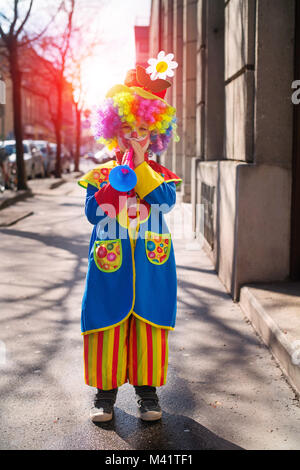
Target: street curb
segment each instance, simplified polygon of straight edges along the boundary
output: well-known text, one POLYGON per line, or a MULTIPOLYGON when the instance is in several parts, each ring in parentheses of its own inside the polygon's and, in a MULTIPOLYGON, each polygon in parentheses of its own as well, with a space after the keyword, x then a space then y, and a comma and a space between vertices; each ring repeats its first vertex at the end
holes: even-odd
POLYGON ((300 397, 300 366, 292 363, 292 356, 295 351, 281 330, 250 290, 246 285, 240 289, 240 298, 239 305, 242 311, 251 322, 253 327, 262 339, 264 343, 268 346, 281 368, 284 375, 298 397, 300 397))
MULTIPOLYGON (((0 218, 0 227, 9 227, 26 218, 34 214, 34 212, 32 211, 28 211, 26 212, 22 212, 21 214, 13 216, 5 222, 1 222, 1 217, 0 218)), ((1 216, 1 213, 0 215, 1 216)))
POLYGON ((51 184, 50 183, 49 189, 51 190, 56 188, 67 182, 67 180, 62 178, 60 180, 56 181, 51 184))
MULTIPOLYGON (((31 188, 27 189, 29 190, 18 190, 15 194, 14 196, 6 198, 2 202, 0 198, 0 210, 4 209, 20 201, 24 200, 29 197, 34 197, 35 194, 39 194, 39 189, 35 190, 31 188)), ((48 186, 48 189, 51 190, 55 189, 64 184, 68 182, 70 180, 63 178, 61 178, 57 181, 55 181, 48 186)), ((77 178, 77 173, 74 177, 74 179, 77 178)))
POLYGON ((3 200, 2 202, 0 199, 0 210, 4 209, 16 203, 17 202, 24 200, 29 197, 33 197, 34 195, 33 191, 30 189, 26 190, 19 190, 16 194, 16 195, 3 200))

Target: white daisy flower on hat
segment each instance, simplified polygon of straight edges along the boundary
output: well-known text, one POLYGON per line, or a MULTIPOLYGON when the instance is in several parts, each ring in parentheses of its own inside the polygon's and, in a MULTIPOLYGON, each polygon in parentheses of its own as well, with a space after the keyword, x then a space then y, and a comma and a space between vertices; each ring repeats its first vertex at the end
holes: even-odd
POLYGON ((167 76, 172 77, 175 75, 173 69, 178 68, 178 63, 171 60, 174 58, 174 54, 170 53, 166 55, 164 51, 160 51, 156 59, 151 57, 148 61, 149 65, 145 71, 150 75, 151 80, 156 80, 158 77, 165 80, 167 76))

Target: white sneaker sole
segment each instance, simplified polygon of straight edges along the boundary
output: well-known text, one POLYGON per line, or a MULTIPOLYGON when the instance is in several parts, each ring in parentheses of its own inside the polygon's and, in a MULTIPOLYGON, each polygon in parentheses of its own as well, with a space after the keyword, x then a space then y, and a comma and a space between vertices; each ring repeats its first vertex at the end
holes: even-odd
POLYGON ((104 413, 98 412, 100 413, 95 413, 91 412, 90 415, 91 420, 95 423, 96 422, 106 422, 112 420, 113 416, 113 413, 107 414, 109 413, 104 413))
POLYGON ((158 412, 159 411, 149 411, 145 413, 141 413, 140 409, 139 411, 138 409, 138 414, 140 418, 144 421, 154 421, 159 420, 162 416, 162 411, 158 412))

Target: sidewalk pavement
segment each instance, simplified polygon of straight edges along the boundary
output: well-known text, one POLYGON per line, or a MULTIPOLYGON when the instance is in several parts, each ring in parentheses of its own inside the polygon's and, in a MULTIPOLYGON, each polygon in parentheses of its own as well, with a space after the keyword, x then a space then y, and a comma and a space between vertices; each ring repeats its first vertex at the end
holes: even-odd
MULTIPOLYGON (((300 397, 300 281, 288 281, 261 282, 245 284, 241 289, 239 302, 237 304, 247 319, 274 356, 275 359, 280 366, 286 378, 297 396, 300 397)), ((180 192, 177 199, 184 211, 190 211, 190 205, 182 203, 180 192)), ((203 248, 205 253, 207 244, 203 242, 203 248)), ((191 216, 189 216, 189 225, 191 228, 191 216)), ((195 240, 191 243, 197 246, 197 242, 195 240)), ((198 243, 199 247, 201 246, 201 239, 198 243)))
MULTIPOLYGON (((114 421, 104 426, 96 426, 88 419, 95 389, 84 384, 82 342, 80 331, 80 309, 87 267, 88 249, 92 227, 84 215, 85 192, 74 180, 44 195, 34 197, 28 204, 34 210, 34 216, 23 220, 13 227, 1 229, 1 267, 3 299, 1 310, 1 340, 6 346, 6 360, 1 369, 0 401, 2 410, 0 429, 0 449, 77 449, 176 450, 241 448, 248 449, 299 449, 300 410, 299 402, 269 350, 257 334, 241 309, 225 290, 210 260, 199 243, 190 237, 191 205, 178 202, 176 206, 166 217, 173 239, 178 278, 178 310, 175 330, 169 333, 169 364, 166 385, 158 389, 163 415, 162 421, 148 425, 138 419, 133 389, 129 383, 119 388, 114 421)), ((19 205, 27 206, 27 200, 19 205)))
POLYGON ((277 281, 279 282, 261 283, 253 283, 245 285, 241 288, 240 300, 239 304, 241 308, 267 346, 268 346, 278 362, 287 379, 297 395, 300 396, 300 282, 286 281, 277 281))
POLYGON ((21 200, 23 200, 28 197, 32 197, 35 193, 39 194, 47 192, 58 187, 66 182, 79 177, 84 173, 80 171, 78 172, 73 172, 65 174, 60 178, 53 177, 43 178, 36 178, 32 180, 28 180, 27 184, 29 188, 28 190, 21 190, 17 191, 9 190, 5 190, 4 193, 0 193, 0 210, 12 205, 21 200))
MULTIPOLYGON (((274 355, 284 374, 297 395, 300 396, 300 282, 282 281, 283 282, 255 283, 246 284, 241 288, 239 306, 243 313, 251 323, 255 330, 274 355)), ((58 188, 67 182, 76 180, 84 172, 80 171, 64 175, 60 178, 47 178, 28 180, 29 189, 22 191, 6 191, 0 195, 0 227, 8 227, 29 216, 33 215, 33 211, 25 205, 17 205, 18 202, 37 195, 50 194, 52 190, 58 188)), ((176 230, 180 232, 185 229, 184 237, 189 250, 197 257, 196 251, 202 248, 201 242, 191 238, 191 205, 182 201, 181 193, 177 192, 176 230), (184 221, 183 214, 186 216, 184 221)), ((205 252, 205 243, 203 247, 205 252)))
POLYGON ((72 172, 68 174, 65 174, 60 178, 51 177, 47 178, 39 178, 26 181, 29 189, 16 191, 10 190, 5 190, 4 193, 0 194, 0 227, 8 227, 29 216, 33 215, 33 211, 23 205, 21 207, 16 203, 38 195, 48 194, 53 190, 59 187, 69 181, 75 180, 83 173, 80 171, 78 172, 72 172))
MULTIPOLYGON (((200 420, 201 424, 217 434, 247 449, 260 448, 276 449, 299 448, 300 410, 299 397, 289 374, 290 368, 284 368, 282 362, 279 363, 273 349, 259 329, 254 316, 250 316, 250 312, 246 304, 246 286, 243 292, 240 303, 234 302, 221 282, 213 265, 201 242, 188 237, 176 238, 185 224, 185 234, 191 233, 191 205, 180 201, 179 196, 177 206, 167 217, 174 245, 178 277, 178 309, 176 329, 170 334, 171 353, 170 367, 181 380, 183 388, 187 377, 190 390, 191 408, 198 410, 194 416, 200 420), (289 437, 285 434, 290 424, 289 437), (291 434, 294 440, 291 448, 291 434)), ((289 323, 283 318, 299 301, 294 292, 290 291, 290 297, 279 290, 277 296, 269 295, 269 307, 276 305, 280 315, 275 315, 273 309, 273 319, 279 322, 278 329, 284 324, 287 332, 282 334, 286 339, 300 338, 297 332, 293 331, 296 321, 289 323)), ((271 326, 265 322, 270 340, 275 338, 271 326)), ((248 291, 254 294, 254 287, 247 287, 248 291)), ((298 317, 294 309, 294 318, 298 317)), ((295 365, 298 373, 300 367, 295 365)), ((180 390, 173 391, 180 394, 180 390)))

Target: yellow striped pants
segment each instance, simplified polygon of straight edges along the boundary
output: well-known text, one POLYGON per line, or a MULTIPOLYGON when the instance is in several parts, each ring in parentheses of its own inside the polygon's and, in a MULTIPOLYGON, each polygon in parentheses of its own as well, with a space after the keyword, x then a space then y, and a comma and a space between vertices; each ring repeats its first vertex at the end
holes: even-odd
POLYGON ((161 328, 155 327, 139 319, 131 314, 129 318, 117 326, 101 331, 84 335, 84 375, 86 384, 104 390, 109 390, 120 386, 128 381, 131 385, 138 385, 161 386, 166 383, 166 379, 168 363, 168 334, 169 330, 161 328))

